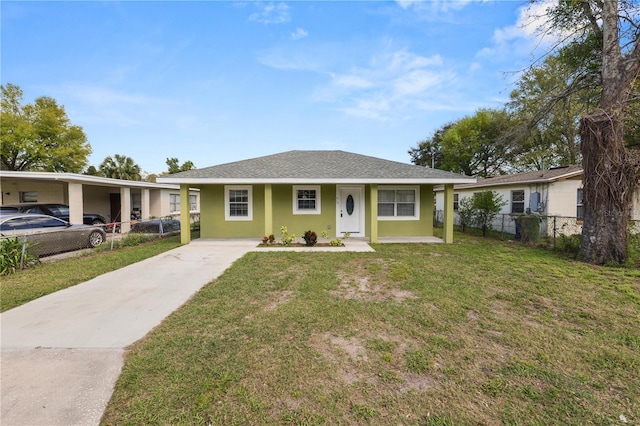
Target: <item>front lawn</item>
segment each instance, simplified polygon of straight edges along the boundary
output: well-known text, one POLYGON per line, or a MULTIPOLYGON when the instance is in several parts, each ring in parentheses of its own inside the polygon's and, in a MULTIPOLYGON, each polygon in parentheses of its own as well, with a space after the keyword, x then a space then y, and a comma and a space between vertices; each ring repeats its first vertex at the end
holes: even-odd
POLYGON ((596 267, 561 258, 550 252, 513 243, 457 235, 456 245, 393 244, 375 245, 376 253, 320 253, 264 252, 247 254, 128 351, 124 368, 102 421, 104 425, 151 424, 220 425, 273 424, 542 425, 553 424, 594 425, 640 423, 640 269, 596 267))
POLYGON ((144 239, 134 236, 130 239, 137 244, 132 246, 125 246, 112 251, 109 250, 109 242, 103 244, 100 248, 80 257, 72 257, 52 263, 45 262, 0 278, 0 312, 10 309, 46 295, 83 282, 105 273, 115 270, 180 246, 180 237, 170 237, 150 240, 140 244, 144 239))

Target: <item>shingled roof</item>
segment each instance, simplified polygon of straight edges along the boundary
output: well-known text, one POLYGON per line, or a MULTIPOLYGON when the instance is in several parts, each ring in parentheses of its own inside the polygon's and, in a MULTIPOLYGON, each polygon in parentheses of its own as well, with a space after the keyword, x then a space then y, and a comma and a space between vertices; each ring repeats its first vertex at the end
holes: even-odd
MULTIPOLYGON (((549 183, 560 180, 573 178, 582 176, 583 171, 582 167, 578 165, 570 165, 543 170, 499 176, 488 178, 479 178, 476 183, 460 184, 455 185, 455 189, 478 188, 522 184, 549 183)), ((436 188, 436 190, 441 190, 444 188, 436 188)))
POLYGON ((187 171, 159 178, 158 182, 179 184, 264 183, 406 183, 444 184, 449 183, 473 183, 476 179, 454 173, 342 151, 313 151, 295 150, 282 153, 187 171))

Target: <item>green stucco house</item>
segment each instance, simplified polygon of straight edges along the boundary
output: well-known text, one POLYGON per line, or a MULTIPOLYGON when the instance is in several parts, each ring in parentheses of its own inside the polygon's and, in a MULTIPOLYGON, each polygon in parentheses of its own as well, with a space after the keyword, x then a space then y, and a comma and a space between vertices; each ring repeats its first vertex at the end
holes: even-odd
MULTIPOLYGON (((200 189, 201 238, 258 238, 279 232, 281 226, 287 226, 289 232, 300 235, 307 230, 320 231, 327 228, 330 236, 341 236, 348 232, 353 237, 366 237, 376 243, 379 237, 433 236, 434 185, 445 186, 445 223, 444 242, 451 243, 453 238, 453 184, 474 183, 476 179, 452 173, 341 151, 309 151, 297 150, 193 170, 158 178, 159 183, 179 184, 181 189, 181 221, 189 224, 188 197, 190 187, 200 189)), ((189 226, 182 226, 182 243, 188 243, 190 239, 189 226)))

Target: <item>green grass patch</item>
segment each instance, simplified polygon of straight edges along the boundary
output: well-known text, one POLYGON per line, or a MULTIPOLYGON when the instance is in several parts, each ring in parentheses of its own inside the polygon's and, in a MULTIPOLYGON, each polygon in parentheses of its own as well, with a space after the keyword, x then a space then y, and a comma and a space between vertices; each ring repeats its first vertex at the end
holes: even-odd
POLYGON ((3 276, 0 285, 0 311, 5 311, 51 293, 80 283, 91 279, 97 276, 126 266, 180 246, 180 237, 172 237, 150 240, 140 240, 135 236, 118 245, 118 249, 110 251, 108 242, 86 255, 79 257, 74 257, 58 261, 41 263, 24 270, 19 270, 10 275, 3 276))
POLYGON ((640 346, 639 269, 597 267, 558 257, 553 252, 506 242, 461 235, 453 245, 396 244, 375 246, 376 253, 248 253, 127 352, 126 362, 102 421, 106 425, 166 424, 396 424, 455 425, 498 424, 540 425, 545 424, 590 425, 617 424, 623 414, 630 424, 640 423, 640 346))

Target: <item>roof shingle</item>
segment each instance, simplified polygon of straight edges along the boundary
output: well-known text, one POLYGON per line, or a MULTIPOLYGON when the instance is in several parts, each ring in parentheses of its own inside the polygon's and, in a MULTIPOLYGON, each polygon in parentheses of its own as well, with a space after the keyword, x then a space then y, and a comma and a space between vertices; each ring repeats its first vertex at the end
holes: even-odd
POLYGON ((158 179, 158 181, 169 183, 227 182, 242 181, 264 182, 275 181, 279 182, 320 181, 332 182, 343 181, 353 182, 358 181, 366 182, 399 180, 404 181, 421 181, 434 180, 434 183, 451 183, 474 182, 476 179, 453 173, 342 151, 313 151, 295 150, 282 153, 182 172, 158 179))

